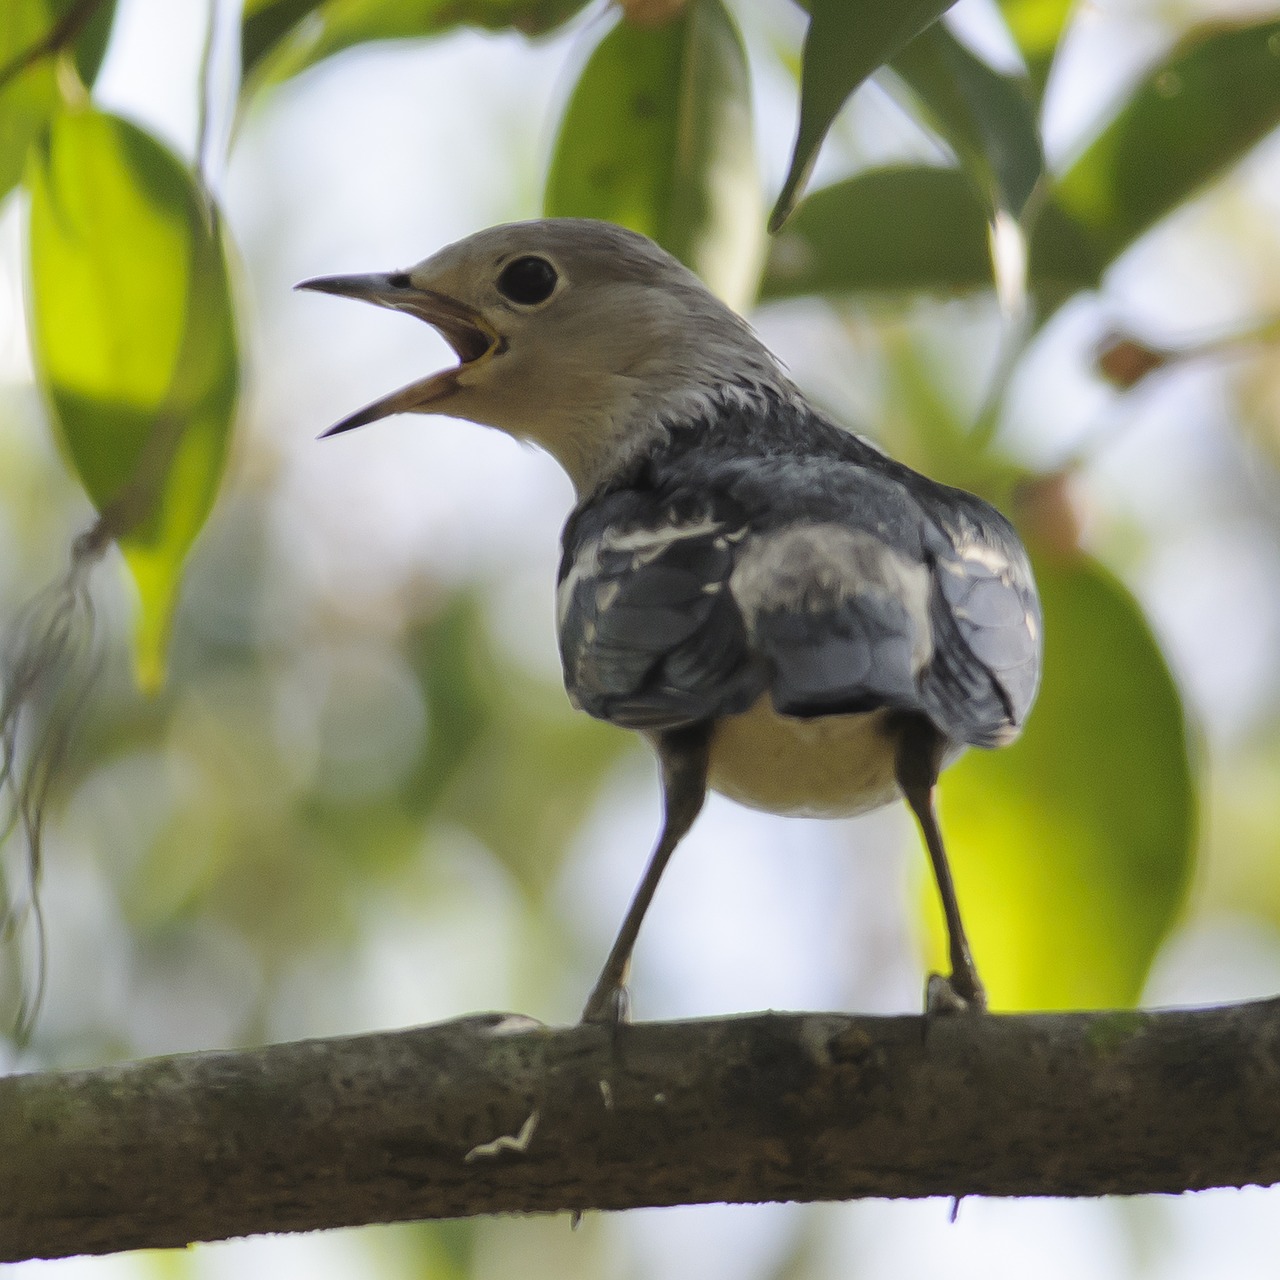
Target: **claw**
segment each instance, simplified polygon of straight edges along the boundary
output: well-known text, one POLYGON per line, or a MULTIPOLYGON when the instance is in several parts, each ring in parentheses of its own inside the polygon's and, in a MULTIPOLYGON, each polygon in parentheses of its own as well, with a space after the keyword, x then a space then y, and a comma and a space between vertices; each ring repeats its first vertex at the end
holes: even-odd
POLYGON ((592 993, 583 1012, 581 1019, 581 1023, 609 1026, 615 1030, 630 1021, 630 998, 627 988, 623 985, 616 986, 598 986, 592 993))
POLYGON ((948 978, 934 972, 927 979, 925 997, 925 1013, 928 1018, 961 1014, 978 1014, 986 1012, 987 1004, 985 992, 980 984, 969 985, 968 991, 962 991, 957 983, 955 974, 948 978))

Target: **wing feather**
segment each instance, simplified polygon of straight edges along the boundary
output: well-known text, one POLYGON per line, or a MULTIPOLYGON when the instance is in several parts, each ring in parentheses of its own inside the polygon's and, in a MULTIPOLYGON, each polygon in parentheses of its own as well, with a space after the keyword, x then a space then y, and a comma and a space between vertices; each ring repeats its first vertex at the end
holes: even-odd
POLYGON ((569 695, 589 713, 633 729, 667 728, 745 710, 763 689, 763 681, 749 653, 741 615, 726 587, 734 565, 733 538, 740 526, 731 508, 715 509, 713 503, 666 502, 629 493, 595 505, 588 518, 567 528, 561 574, 561 651, 569 695))
POLYGON ((665 728, 745 711, 765 691, 784 716, 817 717, 888 707, 925 713, 952 741, 993 747, 1016 736, 1036 694, 1041 658, 1040 613, 1030 566, 1013 528, 987 503, 914 473, 793 404, 758 422, 743 410, 697 432, 673 435, 668 450, 644 461, 630 481, 586 500, 566 525, 559 589, 560 637, 567 689, 576 703, 592 714, 635 729, 665 728))
POLYGON ((1017 736, 1037 692, 1041 661, 1041 614, 1029 565, 1013 530, 986 505, 963 494, 970 511, 941 523, 946 539, 935 551, 935 594, 931 612, 936 656, 922 683, 922 692, 932 718, 953 738, 981 746, 1000 746, 1017 736))

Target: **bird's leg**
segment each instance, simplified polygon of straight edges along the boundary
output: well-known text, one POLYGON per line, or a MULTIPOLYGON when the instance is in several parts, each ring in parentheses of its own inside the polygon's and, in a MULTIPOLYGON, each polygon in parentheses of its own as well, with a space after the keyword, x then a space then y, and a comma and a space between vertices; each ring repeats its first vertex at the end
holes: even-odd
POLYGON ((670 856, 695 820, 705 800, 711 726, 707 723, 662 733, 656 747, 661 770, 665 815, 661 835, 582 1016, 582 1022, 617 1024, 627 1019, 627 995, 625 985, 631 956, 642 922, 670 856))
POLYGON ((946 740, 925 718, 913 716, 905 721, 898 740, 896 760, 896 773, 898 784, 922 831, 941 899, 948 935, 951 971, 947 979, 930 979, 928 1004, 930 1009, 949 1006, 981 1011, 986 1009, 986 995, 975 966, 963 925, 953 881, 934 804, 934 790, 940 770, 946 740), (936 991, 935 982, 944 984, 944 992, 936 991))

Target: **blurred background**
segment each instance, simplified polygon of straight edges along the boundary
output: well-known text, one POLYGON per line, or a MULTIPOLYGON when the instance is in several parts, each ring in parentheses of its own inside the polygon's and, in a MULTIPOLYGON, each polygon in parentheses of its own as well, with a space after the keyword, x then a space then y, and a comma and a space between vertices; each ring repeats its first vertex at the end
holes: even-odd
MULTIPOLYGON (((548 458, 468 423, 406 416, 318 444, 317 433, 355 407, 451 361, 443 341, 404 317, 290 290, 310 275, 399 268, 480 227, 542 213, 547 172, 573 86, 617 15, 593 3, 544 39, 459 29, 434 40, 364 43, 263 90, 233 119, 240 11, 218 6, 207 121, 197 101, 208 13, 196 0, 121 0, 93 100, 143 126, 189 161, 205 128, 209 181, 226 215, 243 355, 242 402, 218 501, 186 564, 162 691, 138 693, 130 647, 135 588, 113 552, 91 583, 105 662, 49 808, 42 891, 48 982, 34 1035, 7 1065, 30 1070, 409 1025, 485 1009, 517 1010, 554 1024, 575 1020, 642 868, 660 817, 655 765, 640 741, 571 711, 560 685, 551 595, 571 486, 548 458)), ((1115 260, 1097 288, 1062 294, 981 422, 1017 317, 990 289, 789 289, 788 270, 804 258, 803 211, 775 245, 753 322, 815 400, 908 460, 998 496, 1032 539, 1046 592, 1051 676, 1024 748, 962 762, 943 784, 943 811, 982 970, 1000 1008, 1225 1002, 1280 991, 1280 392, 1280 137, 1269 136, 1115 260), (1138 380, 1098 359, 1115 333, 1162 366, 1138 380)), ((1272 1277, 1280 1251, 1280 1193, 1255 1189, 1101 1203, 964 1201, 953 1225, 948 1202, 693 1208, 567 1218, 382 1227, 15 1268, 30 1277, 778 1277, 1272 1277)), ((713 798, 668 873, 638 946, 632 986, 636 1018, 677 1018, 769 1009, 917 1010, 937 923, 925 866, 909 816, 897 807, 852 822, 783 821, 713 798)), ((0 626, 59 572, 94 511, 62 458, 36 385, 24 301, 24 198, 0 206, 0 626)), ((1210 0, 1099 0, 1074 6, 1046 93, 1041 121, 1049 171, 1062 173, 1183 34, 1207 22, 1276 19, 1275 6, 1210 0)), ((760 191, 781 187, 796 129, 796 82, 806 17, 790 0, 731 2, 749 57, 760 191)), ((947 153, 888 83, 876 79, 844 108, 820 154, 816 188, 889 164, 947 164, 947 153)), ((948 19, 968 45, 1003 70, 1020 64, 993 2, 961 0, 948 19)))

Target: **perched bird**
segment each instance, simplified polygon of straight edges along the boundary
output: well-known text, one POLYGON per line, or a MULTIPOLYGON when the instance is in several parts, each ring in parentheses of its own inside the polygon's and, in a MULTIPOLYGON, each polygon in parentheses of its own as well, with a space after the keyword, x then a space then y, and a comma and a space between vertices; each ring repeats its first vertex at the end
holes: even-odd
POLYGON ((904 797, 922 828, 945 913, 952 973, 933 994, 949 1005, 982 1009, 986 1000, 964 931, 932 798, 939 771, 967 745, 996 748, 1016 738, 1034 699, 1041 666, 1041 615, 1028 559, 1010 523, 977 496, 933 482, 829 421, 802 396, 746 322, 715 298, 689 270, 644 236, 593 220, 555 219, 500 226, 469 236, 406 271, 313 279, 299 286, 408 312, 440 331, 461 364, 406 386, 337 423, 327 436, 400 412, 442 413, 494 427, 543 447, 561 463, 576 487, 577 503, 565 526, 557 595, 559 637, 566 687, 575 707, 646 736, 660 761, 666 816, 657 846, 584 1013, 585 1021, 615 1022, 626 1015, 625 979, 641 922, 671 853, 696 819, 709 786, 749 806, 783 814, 850 816, 904 797))

